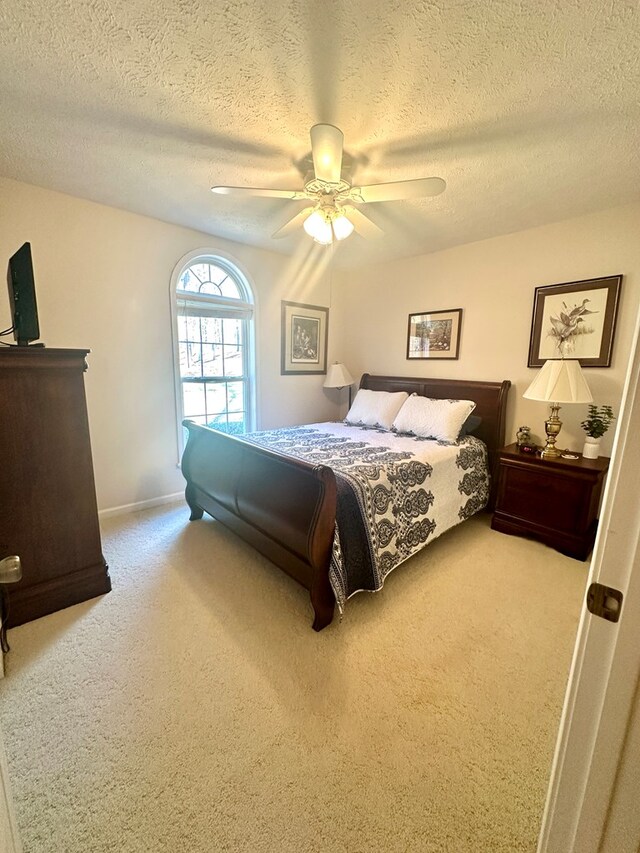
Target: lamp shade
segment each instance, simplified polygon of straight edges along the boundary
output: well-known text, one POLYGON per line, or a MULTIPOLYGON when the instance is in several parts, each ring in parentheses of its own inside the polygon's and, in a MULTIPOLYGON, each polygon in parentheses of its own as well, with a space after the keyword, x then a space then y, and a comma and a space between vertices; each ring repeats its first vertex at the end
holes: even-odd
POLYGON ((551 359, 546 361, 532 382, 523 395, 526 399, 558 403, 588 403, 593 401, 593 397, 582 372, 578 359, 563 359, 555 360, 551 359))
POLYGON ((303 223, 303 227, 306 232, 310 236, 317 242, 326 245, 332 243, 333 239, 333 234, 330 222, 323 215, 319 210, 315 210, 303 223))
POLYGON ((352 385, 354 380, 344 365, 340 363, 334 363, 329 367, 323 387, 336 388, 340 388, 352 385))
POLYGON ((332 220, 332 225, 333 231, 337 240, 342 240, 350 236, 354 229, 354 226, 348 218, 344 214, 340 214, 332 220))

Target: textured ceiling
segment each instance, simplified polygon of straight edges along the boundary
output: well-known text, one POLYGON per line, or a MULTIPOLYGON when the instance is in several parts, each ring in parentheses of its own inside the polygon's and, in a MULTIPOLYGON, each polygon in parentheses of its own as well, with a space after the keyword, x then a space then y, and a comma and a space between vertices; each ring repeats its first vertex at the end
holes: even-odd
POLYGON ((334 123, 342 129, 355 184, 364 184, 436 175, 447 180, 447 191, 437 198, 367 205, 366 212, 386 231, 383 237, 367 241, 355 235, 341 245, 336 261, 350 264, 423 253, 631 201, 640 197, 640 57, 640 4, 635 0, 470 0, 246 0, 4 0, 0 6, 0 174, 244 242, 288 253, 308 238, 302 231, 280 242, 269 236, 300 207, 292 202, 260 198, 239 200, 209 193, 212 184, 300 188, 310 148, 309 129, 316 122, 334 123))

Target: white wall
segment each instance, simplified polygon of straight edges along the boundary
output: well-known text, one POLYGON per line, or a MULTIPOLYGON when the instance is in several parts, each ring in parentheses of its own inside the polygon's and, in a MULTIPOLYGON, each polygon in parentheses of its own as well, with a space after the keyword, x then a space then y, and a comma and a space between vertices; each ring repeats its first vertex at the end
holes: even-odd
MULTIPOLYGON (((495 380, 507 378, 514 382, 508 407, 507 440, 513 440, 518 425, 528 423, 541 441, 547 407, 521 398, 535 371, 526 367, 534 289, 538 286, 620 273, 624 278, 611 368, 585 372, 597 402, 618 406, 640 294, 640 205, 628 206, 448 250, 392 263, 330 273, 330 253, 308 241, 300 242, 300 254, 292 258, 213 238, 208 235, 39 188, 0 178, 0 257, 8 258, 26 239, 32 242, 42 338, 49 346, 91 348, 86 382, 99 507, 108 508, 152 499, 183 490, 183 480, 177 467, 170 323, 169 283, 175 264, 190 250, 206 247, 234 257, 253 283, 257 299, 258 401, 261 428, 332 419, 345 410, 346 392, 322 389, 323 376, 280 376, 280 304, 282 299, 330 306, 329 361, 342 360, 356 378, 363 372, 441 376, 495 380), (405 357, 408 313, 460 307, 464 308, 460 360, 408 362, 405 357)), ((561 444, 581 448, 583 434, 578 425, 587 408, 564 406, 561 444)), ((10 324, 8 298, 0 296, 0 329, 10 324)), ((610 453, 612 430, 603 441, 602 453, 610 453)))
MULTIPOLYGON (((329 306, 330 286, 317 245, 304 243, 304 255, 292 258, 213 238, 208 235, 28 185, 0 178, 0 258, 7 259, 26 240, 32 244, 41 335, 48 347, 90 348, 86 386, 99 508, 111 508, 182 491, 185 482, 176 466, 177 457, 170 319, 169 282, 177 261, 190 251, 204 246, 235 258, 253 285, 257 301, 258 408, 261 428, 332 419, 336 414, 337 393, 322 389, 323 376, 280 376, 280 304, 282 299, 329 306)), ((0 329, 11 325, 7 292, 0 296, 0 329)))
MULTIPOLYGON (((340 341, 341 357, 355 377, 363 372, 404 375, 512 381, 508 409, 506 441, 514 441, 516 428, 526 423, 542 443, 548 405, 521 399, 536 370, 527 366, 534 291, 535 287, 623 273, 624 277, 611 367, 584 370, 597 405, 611 404, 618 413, 640 294, 640 205, 635 204, 402 261, 341 272, 339 286, 334 286, 334 331, 340 341), (463 308, 460 358, 456 361, 406 361, 408 313, 463 308)), ((558 446, 582 449, 584 434, 578 424, 587 414, 587 406, 563 406, 560 414, 564 424, 558 446)), ((601 454, 610 455, 613 429, 603 438, 601 454)))

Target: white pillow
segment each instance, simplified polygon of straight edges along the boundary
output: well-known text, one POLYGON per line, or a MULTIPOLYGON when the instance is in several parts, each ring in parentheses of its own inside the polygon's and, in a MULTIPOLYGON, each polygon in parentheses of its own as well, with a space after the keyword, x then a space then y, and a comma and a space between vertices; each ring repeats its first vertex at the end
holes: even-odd
POLYGON ((406 392, 388 392, 359 389, 351 407, 345 419, 346 423, 357 425, 378 426, 388 430, 390 429, 398 413, 409 397, 406 392))
POLYGON ((403 405, 393 423, 393 429, 399 432, 412 433, 417 436, 452 442, 457 441, 463 424, 476 405, 473 401, 465 400, 432 399, 413 394, 403 405))

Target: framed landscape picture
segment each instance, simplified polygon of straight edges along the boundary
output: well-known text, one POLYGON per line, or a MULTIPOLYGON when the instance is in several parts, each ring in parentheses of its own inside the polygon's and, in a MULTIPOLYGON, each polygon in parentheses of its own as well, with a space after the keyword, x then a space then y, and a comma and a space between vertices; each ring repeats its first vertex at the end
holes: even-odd
POLYGON ((622 276, 614 276, 540 287, 535 289, 528 363, 528 367, 540 367, 547 359, 570 358, 579 360, 582 367, 610 367, 622 276))
POLYGON ((462 308, 445 311, 437 311, 409 314, 407 345, 407 359, 458 359, 459 354, 462 308))
POLYGON ((328 308, 287 301, 282 301, 281 340, 281 374, 326 374, 327 368, 328 308))

